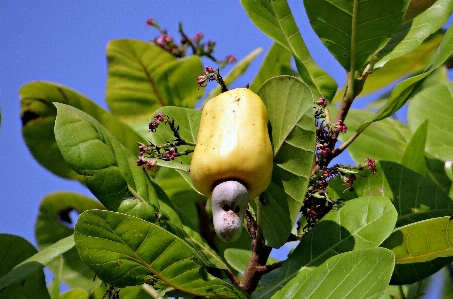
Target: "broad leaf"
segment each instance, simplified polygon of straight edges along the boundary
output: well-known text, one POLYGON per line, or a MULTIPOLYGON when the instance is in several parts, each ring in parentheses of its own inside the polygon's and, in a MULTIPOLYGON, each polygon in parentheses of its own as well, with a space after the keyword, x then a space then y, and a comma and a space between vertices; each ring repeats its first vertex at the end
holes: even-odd
POLYGON ((50 171, 57 175, 65 178, 79 180, 83 181, 83 177, 72 170, 64 160, 56 143, 53 129, 56 115, 56 110, 52 102, 64 103, 77 108, 89 114, 102 124, 125 146, 135 154, 138 154, 137 142, 144 140, 125 124, 121 122, 115 117, 92 101, 81 94, 64 86, 58 84, 47 82, 33 82, 23 85, 19 90, 21 101, 22 134, 29 149, 37 161, 50 171))
POLYGON ((72 107, 55 102, 58 112, 55 124, 55 135, 57 143, 66 162, 78 173, 85 176, 86 185, 108 210, 116 210, 124 198, 130 197, 130 191, 141 200, 150 202, 160 208, 158 197, 160 191, 155 183, 143 172, 141 168, 136 166, 136 157, 122 145, 118 141, 109 131, 90 116, 72 107))
POLYGON ((270 123, 271 141, 274 152, 274 163, 271 183, 265 192, 266 203, 262 206, 263 214, 263 224, 264 236, 268 245, 277 248, 285 243, 296 220, 303 201, 310 177, 313 164, 315 145, 315 125, 313 111, 313 96, 308 87, 296 78, 288 76, 279 76, 265 82, 258 92, 258 94, 266 105, 270 123))
MULTIPOLYGON (((232 69, 225 75, 221 74, 224 81, 227 87, 229 86, 240 76, 247 70, 249 66, 262 51, 262 48, 257 48, 251 52, 243 59, 234 65, 232 69)), ((208 95, 203 101, 200 106, 202 106, 210 99, 220 94, 221 92, 221 86, 217 85, 215 88, 210 91, 208 95)))
POLYGON ((260 1, 252 0, 241 0, 241 3, 252 21, 256 26, 272 39, 286 48, 292 53, 296 60, 296 64, 300 75, 302 79, 310 88, 316 97, 322 96, 328 99, 332 99, 338 86, 331 76, 317 65, 312 58, 303 40, 288 4, 286 0, 271 1, 271 0, 260 1))
MULTIPOLYGON (((100 203, 80 194, 65 192, 58 192, 46 196, 41 202, 35 229, 36 240, 40 248, 44 249, 64 238, 73 235, 74 231, 72 227, 75 225, 75 219, 71 219, 71 213, 75 212, 79 214, 90 209, 105 209, 100 203)), ((54 274, 59 273, 59 279, 63 281, 71 287, 79 287, 84 289, 90 293, 94 288, 98 286, 98 282, 93 282, 94 273, 81 261, 76 249, 73 248, 63 254, 61 262, 59 258, 50 263, 49 267, 54 274)))
POLYGON ((357 175, 357 179, 354 183, 354 192, 345 191, 346 188, 340 179, 334 179, 329 182, 329 196, 334 199, 338 198, 342 198, 346 200, 362 196, 379 195, 385 196, 391 199, 398 213, 397 227, 399 227, 422 220, 449 215, 453 215, 453 200, 437 185, 429 179, 397 163, 388 161, 380 161, 376 166, 377 171, 374 175, 369 172, 357 175))
POLYGON ((427 38, 433 34, 443 26, 448 20, 453 11, 453 2, 450 0, 437 0, 434 5, 418 16, 402 25, 397 32, 387 44, 378 54, 378 60, 374 66, 376 70, 391 60, 401 56, 415 49, 427 38))
POLYGON ((431 155, 442 160, 453 160, 453 151, 452 153, 453 142, 453 83, 449 82, 444 84, 437 85, 423 90, 414 96, 409 105, 408 118, 408 122, 411 129, 414 130, 427 120, 429 121, 426 145, 426 151, 431 155))
POLYGON ((221 298, 243 298, 247 297, 241 290, 217 278, 211 277, 201 265, 192 249, 182 240, 158 226, 137 218, 123 214, 105 211, 93 210, 82 213, 76 227, 75 239, 77 248, 82 258, 96 273, 103 281, 116 286, 121 287, 146 283, 155 285, 161 282, 174 288, 194 295, 221 298))
POLYGON ((253 80, 250 84, 249 89, 255 92, 257 92, 263 83, 267 80, 273 77, 281 75, 293 75, 297 73, 291 69, 291 52, 286 48, 279 44, 274 42, 266 55, 262 64, 258 72, 253 80))
POLYGON ((359 130, 362 130, 367 127, 371 123, 384 119, 392 115, 398 111, 414 93, 425 78, 442 65, 450 56, 453 51, 453 26, 451 25, 445 34, 439 46, 434 54, 431 58, 429 65, 422 73, 407 79, 399 83, 393 90, 387 102, 376 114, 373 118, 365 122, 359 126, 359 130))
POLYGON ((106 100, 113 114, 125 121, 144 137, 147 132, 147 125, 150 115, 159 107, 168 105, 173 106, 180 106, 192 108, 204 92, 197 84, 196 76, 203 74, 203 67, 199 56, 192 56, 178 60, 172 55, 159 47, 143 41, 124 39, 110 41, 107 47, 108 72, 106 100))
MULTIPOLYGON (((433 54, 440 43, 444 34, 440 32, 437 32, 424 41, 421 45, 410 52, 397 58, 391 60, 381 68, 375 70, 367 76, 366 81, 362 90, 358 96, 361 97, 368 95, 385 87, 388 86, 397 80, 405 77, 409 75, 418 73, 425 69, 428 65, 430 58, 433 54)), ((345 92, 345 86, 339 90, 338 90, 332 102, 336 103, 341 101, 345 92)), ((382 107, 382 104, 377 107, 382 107)))
POLYGON ((360 1, 356 0, 352 1, 324 0, 304 0, 306 11, 312 27, 323 43, 342 66, 346 70, 350 72, 358 71, 361 73, 367 63, 371 60, 372 56, 384 46, 396 32, 401 24, 410 0, 395 0, 388 2, 378 0, 360 1))
POLYGON ((361 249, 372 248, 376 247, 389 236, 393 229, 396 221, 397 214, 392 204, 387 198, 370 196, 352 200, 347 202, 338 210, 332 210, 313 228, 302 238, 299 244, 282 266, 279 277, 276 281, 261 291, 255 292, 253 298, 269 298, 272 296, 280 296, 280 289, 300 273, 308 276, 314 268, 320 266, 331 257, 340 253, 361 249))
POLYGON ((23 298, 50 298, 45 286, 44 275, 42 270, 46 266, 54 259, 74 247, 74 240, 72 235, 61 240, 39 252, 26 240, 17 236, 2 234, 0 236, 1 242, 0 253, 2 267, 0 271, 0 292, 1 298, 18 298, 20 294, 29 294, 23 298), (14 297, 8 297, 13 293, 14 297), (38 296, 39 293, 42 297, 38 296))
POLYGON ((274 298, 348 298, 352 299, 359 298, 380 298, 388 283, 394 267, 394 256, 392 252, 383 248, 373 248, 371 249, 356 250, 349 252, 343 253, 330 258, 324 263, 309 273, 308 278, 305 273, 301 273, 288 283, 274 298))
MULTIPOLYGON (((386 119, 376 123, 374 123, 365 129, 347 148, 353 160, 357 163, 362 163, 365 158, 371 158, 377 160, 389 160, 399 162, 402 155, 411 137, 411 133, 408 127, 404 124, 398 121, 391 119, 386 119)), ((350 109, 345 121, 348 128, 347 133, 339 135, 339 139, 344 142, 350 138, 359 128, 361 122, 367 118, 372 117, 373 113, 364 110, 350 109)), ((336 109, 329 108, 329 111, 336 112, 336 109)))
POLYGON ((428 122, 426 121, 420 125, 414 133, 405 150, 401 158, 400 164, 422 175, 426 175, 427 169, 425 161, 425 148, 427 133, 428 122))
POLYGON ((453 261, 453 222, 451 216, 435 218, 422 221, 398 228, 392 234, 381 246, 394 251, 396 264, 394 276, 392 278, 392 284, 406 284, 415 282, 425 278, 438 271, 439 269, 453 261))

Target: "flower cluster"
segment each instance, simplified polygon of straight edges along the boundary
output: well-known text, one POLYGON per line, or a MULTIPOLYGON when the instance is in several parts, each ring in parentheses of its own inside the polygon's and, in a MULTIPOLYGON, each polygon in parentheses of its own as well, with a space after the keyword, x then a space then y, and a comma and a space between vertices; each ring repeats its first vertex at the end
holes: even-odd
POLYGON ((168 120, 164 114, 162 113, 157 113, 159 114, 155 115, 153 121, 149 122, 148 126, 150 131, 153 132, 155 132, 157 129, 160 123, 165 122, 168 120))
POLYGON ((160 145, 156 145, 150 142, 148 145, 143 144, 139 144, 139 156, 136 162, 138 166, 142 167, 143 171, 154 170, 157 164, 157 160, 171 161, 176 159, 175 158, 182 155, 186 155, 194 151, 190 148, 180 152, 178 150, 178 146, 185 145, 189 145, 194 146, 195 144, 188 142, 181 138, 179 131, 179 126, 175 126, 175 120, 162 113, 157 113, 148 124, 149 130, 154 133, 162 122, 163 123, 169 126, 175 138, 174 140, 160 145))
POLYGON ((227 55, 224 59, 220 60, 214 57, 213 55, 216 43, 210 40, 203 42, 204 37, 203 33, 196 33, 193 37, 189 37, 184 33, 181 22, 179 25, 180 40, 178 44, 167 31, 162 29, 159 25, 153 18, 149 18, 146 22, 146 24, 157 29, 160 34, 151 41, 151 44, 158 46, 178 58, 185 57, 188 49, 192 49, 192 55, 197 55, 201 57, 206 57, 214 61, 221 67, 236 62, 236 58, 231 55, 227 55))

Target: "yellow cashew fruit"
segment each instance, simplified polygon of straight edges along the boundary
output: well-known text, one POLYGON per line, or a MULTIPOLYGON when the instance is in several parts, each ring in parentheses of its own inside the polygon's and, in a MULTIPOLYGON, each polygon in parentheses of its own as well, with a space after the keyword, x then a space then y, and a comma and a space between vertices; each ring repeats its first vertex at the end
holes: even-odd
POLYGON ((205 196, 211 198, 213 190, 219 183, 230 180, 241 182, 247 188, 249 199, 253 199, 267 188, 271 180, 273 157, 273 153, 267 127, 268 121, 267 109, 258 95, 246 88, 238 88, 223 93, 207 102, 203 109, 197 140, 190 168, 190 174, 195 188, 205 196))

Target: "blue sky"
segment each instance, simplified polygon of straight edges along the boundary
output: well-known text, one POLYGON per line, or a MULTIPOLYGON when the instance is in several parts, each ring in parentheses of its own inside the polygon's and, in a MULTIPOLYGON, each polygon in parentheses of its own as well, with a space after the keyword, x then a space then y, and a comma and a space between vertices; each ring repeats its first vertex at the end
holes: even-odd
MULTIPOLYGON (((147 18, 152 17, 173 36, 177 36, 178 21, 182 21, 186 32, 190 37, 201 31, 206 38, 217 42, 215 54, 221 58, 231 54, 240 59, 256 48, 263 47, 262 53, 242 78, 235 83, 233 87, 242 87, 252 80, 272 41, 254 26, 238 1, 229 0, 179 1, 170 0, 160 1, 79 1, 6 1, 0 1, 0 106, 2 114, 2 123, 0 129, 0 233, 8 233, 21 236, 36 244, 34 236, 34 225, 41 199, 49 193, 57 191, 72 191, 91 196, 90 192, 79 183, 58 178, 45 169, 34 160, 22 139, 19 112, 19 100, 18 91, 21 85, 34 80, 47 80, 65 85, 82 93, 106 109, 104 100, 107 69, 105 54, 106 45, 111 39, 125 38, 149 40, 157 35, 157 31, 145 25, 147 18)), ((324 68, 342 85, 345 78, 344 72, 321 44, 308 25, 301 1, 289 1, 304 38, 315 60, 324 68)), ((200 74, 194 74, 194 79, 200 74)))

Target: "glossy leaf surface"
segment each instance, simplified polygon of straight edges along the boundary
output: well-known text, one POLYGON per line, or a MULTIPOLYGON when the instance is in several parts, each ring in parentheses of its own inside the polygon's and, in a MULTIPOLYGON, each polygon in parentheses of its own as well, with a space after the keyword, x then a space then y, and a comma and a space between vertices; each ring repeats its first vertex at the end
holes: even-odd
POLYGON ((275 41, 291 51, 297 62, 296 63, 299 73, 302 79, 309 87, 316 96, 323 96, 328 99, 332 99, 338 86, 331 76, 317 65, 312 58, 303 40, 288 4, 286 0, 271 1, 271 0, 260 1, 250 0, 241 0, 241 3, 254 24, 267 35, 275 41))
POLYGON ((209 275, 205 269, 201 267, 196 255, 190 247, 182 240, 158 226, 132 216, 106 211, 93 210, 82 213, 76 227, 75 239, 77 248, 82 258, 97 274, 103 281, 119 287, 142 284, 143 283, 156 284, 160 281, 179 290, 196 295, 220 298, 236 297, 241 298, 246 298, 245 294, 235 287, 209 275))
POLYGON ((263 290, 255 293, 253 298, 266 298, 282 296, 280 290, 290 281, 297 276, 298 283, 304 282, 299 275, 309 276, 313 269, 321 265, 331 257, 341 253, 356 250, 376 247, 389 236, 393 229, 396 221, 397 214, 391 202, 387 198, 368 196, 367 197, 359 198, 347 202, 338 210, 332 210, 312 229, 302 238, 299 244, 284 263, 280 271, 279 278, 263 290))
POLYGON ((453 261, 453 222, 450 215, 446 217, 434 218, 418 222, 396 229, 392 234, 382 245, 384 247, 393 251, 395 255, 396 266, 392 281, 393 284, 406 284, 415 282, 425 278, 436 272, 442 267, 453 261))
POLYGON ((442 27, 446 23, 453 11, 453 2, 450 0, 437 0, 434 5, 418 16, 402 25, 398 30, 398 31, 387 44, 378 54, 379 60, 374 66, 375 69, 380 68, 389 61, 410 52, 418 47, 423 41, 442 27))
POLYGON ((389 2, 384 2, 379 0, 361 1, 315 0, 304 0, 306 11, 312 27, 323 43, 343 67, 346 71, 356 70, 360 72, 364 69, 366 63, 370 61, 373 55, 383 47, 391 37, 395 34, 402 22, 405 12, 410 1, 406 0, 396 0, 389 2))
POLYGON ((315 145, 315 131, 313 111, 313 97, 308 87, 296 78, 287 76, 281 76, 269 80, 259 89, 258 94, 266 105, 271 126, 271 141, 274 152, 274 163, 271 184, 265 192, 266 204, 263 205, 263 226, 265 239, 270 247, 279 247, 285 243, 294 224, 303 201, 310 176, 313 161, 315 145))
POLYGON ((357 179, 354 183, 354 192, 345 191, 346 188, 341 180, 336 179, 329 181, 329 195, 333 198, 342 198, 346 200, 362 196, 379 195, 385 196, 391 199, 398 213, 397 227, 399 227, 422 220, 449 215, 453 214, 453 202, 442 188, 426 177, 419 174, 397 163, 388 161, 381 161, 376 164, 376 174, 366 171, 357 175, 357 179))
POLYGON ((380 298, 388 283, 394 266, 394 256, 392 252, 383 248, 374 248, 370 249, 356 250, 337 255, 329 259, 321 265, 313 270, 308 275, 301 273, 297 276, 289 283, 285 285, 279 294, 270 298, 348 298, 352 299, 359 298, 380 298))

